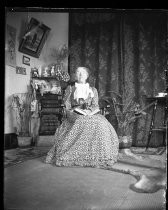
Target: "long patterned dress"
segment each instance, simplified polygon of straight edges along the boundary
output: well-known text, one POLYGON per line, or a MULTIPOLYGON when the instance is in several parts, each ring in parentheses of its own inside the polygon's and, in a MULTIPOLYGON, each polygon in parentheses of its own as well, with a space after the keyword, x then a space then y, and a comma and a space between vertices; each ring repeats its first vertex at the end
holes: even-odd
MULTIPOLYGON (((98 113, 98 114, 87 116, 77 114, 69 115, 63 121, 61 125, 57 129, 55 133, 55 143, 49 151, 46 158, 45 162, 54 164, 57 166, 87 166, 100 168, 101 167, 111 166, 117 161, 119 145, 118 137, 113 127, 106 118, 102 115, 98 113)), ((65 92, 64 102, 66 109, 70 109, 78 103, 73 99, 73 95, 75 90, 75 86, 68 86, 65 92)), ((93 110, 98 107, 98 94, 96 88, 91 87, 94 94, 93 98, 88 97, 87 102, 90 109, 93 110)))

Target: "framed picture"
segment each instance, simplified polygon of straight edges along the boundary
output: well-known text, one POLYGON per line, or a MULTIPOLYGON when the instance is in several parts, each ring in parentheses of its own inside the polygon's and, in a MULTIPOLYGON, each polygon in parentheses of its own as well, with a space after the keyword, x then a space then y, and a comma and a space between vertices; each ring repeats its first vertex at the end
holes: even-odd
POLYGON ((38 77, 39 76, 38 69, 36 68, 31 68, 31 71, 32 77, 38 77))
POLYGON ((7 24, 6 28, 6 32, 5 47, 5 57, 6 65, 13 66, 11 67, 16 67, 16 48, 15 50, 16 46, 16 28, 13 27, 7 24))
POLYGON ((41 23, 37 20, 33 18, 31 18, 29 25, 28 23, 28 28, 25 34, 20 43, 19 47, 19 51, 21 52, 37 58, 39 58, 41 51, 48 36, 48 34, 50 30, 50 28, 41 23))
POLYGON ((26 68, 21 67, 17 66, 16 67, 16 74, 21 74, 26 75, 26 68))
POLYGON ((30 58, 25 56, 23 56, 22 61, 23 64, 30 66, 30 58))

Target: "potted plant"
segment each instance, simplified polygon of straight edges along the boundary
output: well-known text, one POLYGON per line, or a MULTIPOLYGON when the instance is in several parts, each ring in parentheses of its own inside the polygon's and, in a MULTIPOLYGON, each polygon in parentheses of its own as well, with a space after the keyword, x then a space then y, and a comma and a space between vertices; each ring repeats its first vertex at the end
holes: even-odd
POLYGON ((64 45, 59 45, 61 46, 51 48, 50 51, 49 58, 51 62, 52 60, 52 64, 49 66, 51 73, 51 74, 55 75, 54 70, 54 66, 56 65, 60 65, 60 69, 58 70, 63 70, 63 71, 65 70, 67 65, 68 65, 68 59, 69 53, 70 53, 68 48, 66 44, 62 44, 64 45))
POLYGON ((122 103, 122 96, 119 94, 112 91, 110 92, 113 92, 113 96, 104 96, 100 98, 100 101, 102 101, 106 102, 106 114, 110 114, 109 109, 112 108, 113 108, 114 112, 117 122, 117 133, 119 137, 119 147, 122 148, 130 148, 132 145, 132 126, 136 119, 141 117, 142 115, 146 115, 146 113, 140 109, 140 105, 138 103, 134 102, 132 98, 128 99, 126 103, 122 103))
POLYGON ((68 57, 70 53, 70 50, 69 50, 67 45, 65 44, 59 46, 51 48, 50 51, 49 57, 50 61, 52 61, 50 65, 48 65, 49 71, 50 69, 51 76, 55 78, 59 81, 60 81, 61 87, 65 89, 67 87, 67 83, 70 79, 70 77, 67 71, 68 65, 68 57))
POLYGON ((51 48, 51 50, 50 57, 56 61, 58 62, 56 63, 61 63, 65 61, 66 58, 67 60, 69 53, 68 46, 67 48, 66 44, 63 45, 59 45, 61 46, 55 48, 51 48))
POLYGON ((19 147, 26 147, 31 145, 31 142, 32 138, 30 135, 30 121, 31 115, 30 110, 31 94, 27 93, 21 93, 19 94, 13 94, 11 100, 11 104, 10 106, 13 111, 14 116, 16 120, 15 132, 16 132, 18 140, 18 143, 19 147))

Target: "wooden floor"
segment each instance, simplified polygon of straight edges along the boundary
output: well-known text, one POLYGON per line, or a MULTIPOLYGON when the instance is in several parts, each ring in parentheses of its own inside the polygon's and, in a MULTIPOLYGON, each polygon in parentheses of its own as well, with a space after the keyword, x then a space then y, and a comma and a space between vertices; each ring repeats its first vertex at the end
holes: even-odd
POLYGON ((27 161, 4 169, 4 204, 6 210, 80 210, 152 210, 162 210, 164 201, 164 191, 160 190, 154 194, 137 193, 129 189, 129 185, 135 182, 135 178, 129 175, 100 169, 88 168, 79 168, 57 167, 48 164, 44 164, 43 161, 44 157, 27 161))

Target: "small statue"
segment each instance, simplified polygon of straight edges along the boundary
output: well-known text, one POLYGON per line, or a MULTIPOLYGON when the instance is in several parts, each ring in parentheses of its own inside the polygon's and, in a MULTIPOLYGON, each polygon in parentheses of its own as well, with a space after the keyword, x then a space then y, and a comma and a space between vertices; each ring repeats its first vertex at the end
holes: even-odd
POLYGON ((41 73, 42 71, 41 67, 39 67, 38 72, 39 77, 41 77, 41 73))
POLYGON ((48 76, 48 72, 46 71, 48 71, 48 67, 45 67, 44 72, 44 77, 47 77, 48 76))
POLYGON ((51 71, 51 76, 54 76, 55 75, 55 71, 54 66, 52 66, 51 71))

